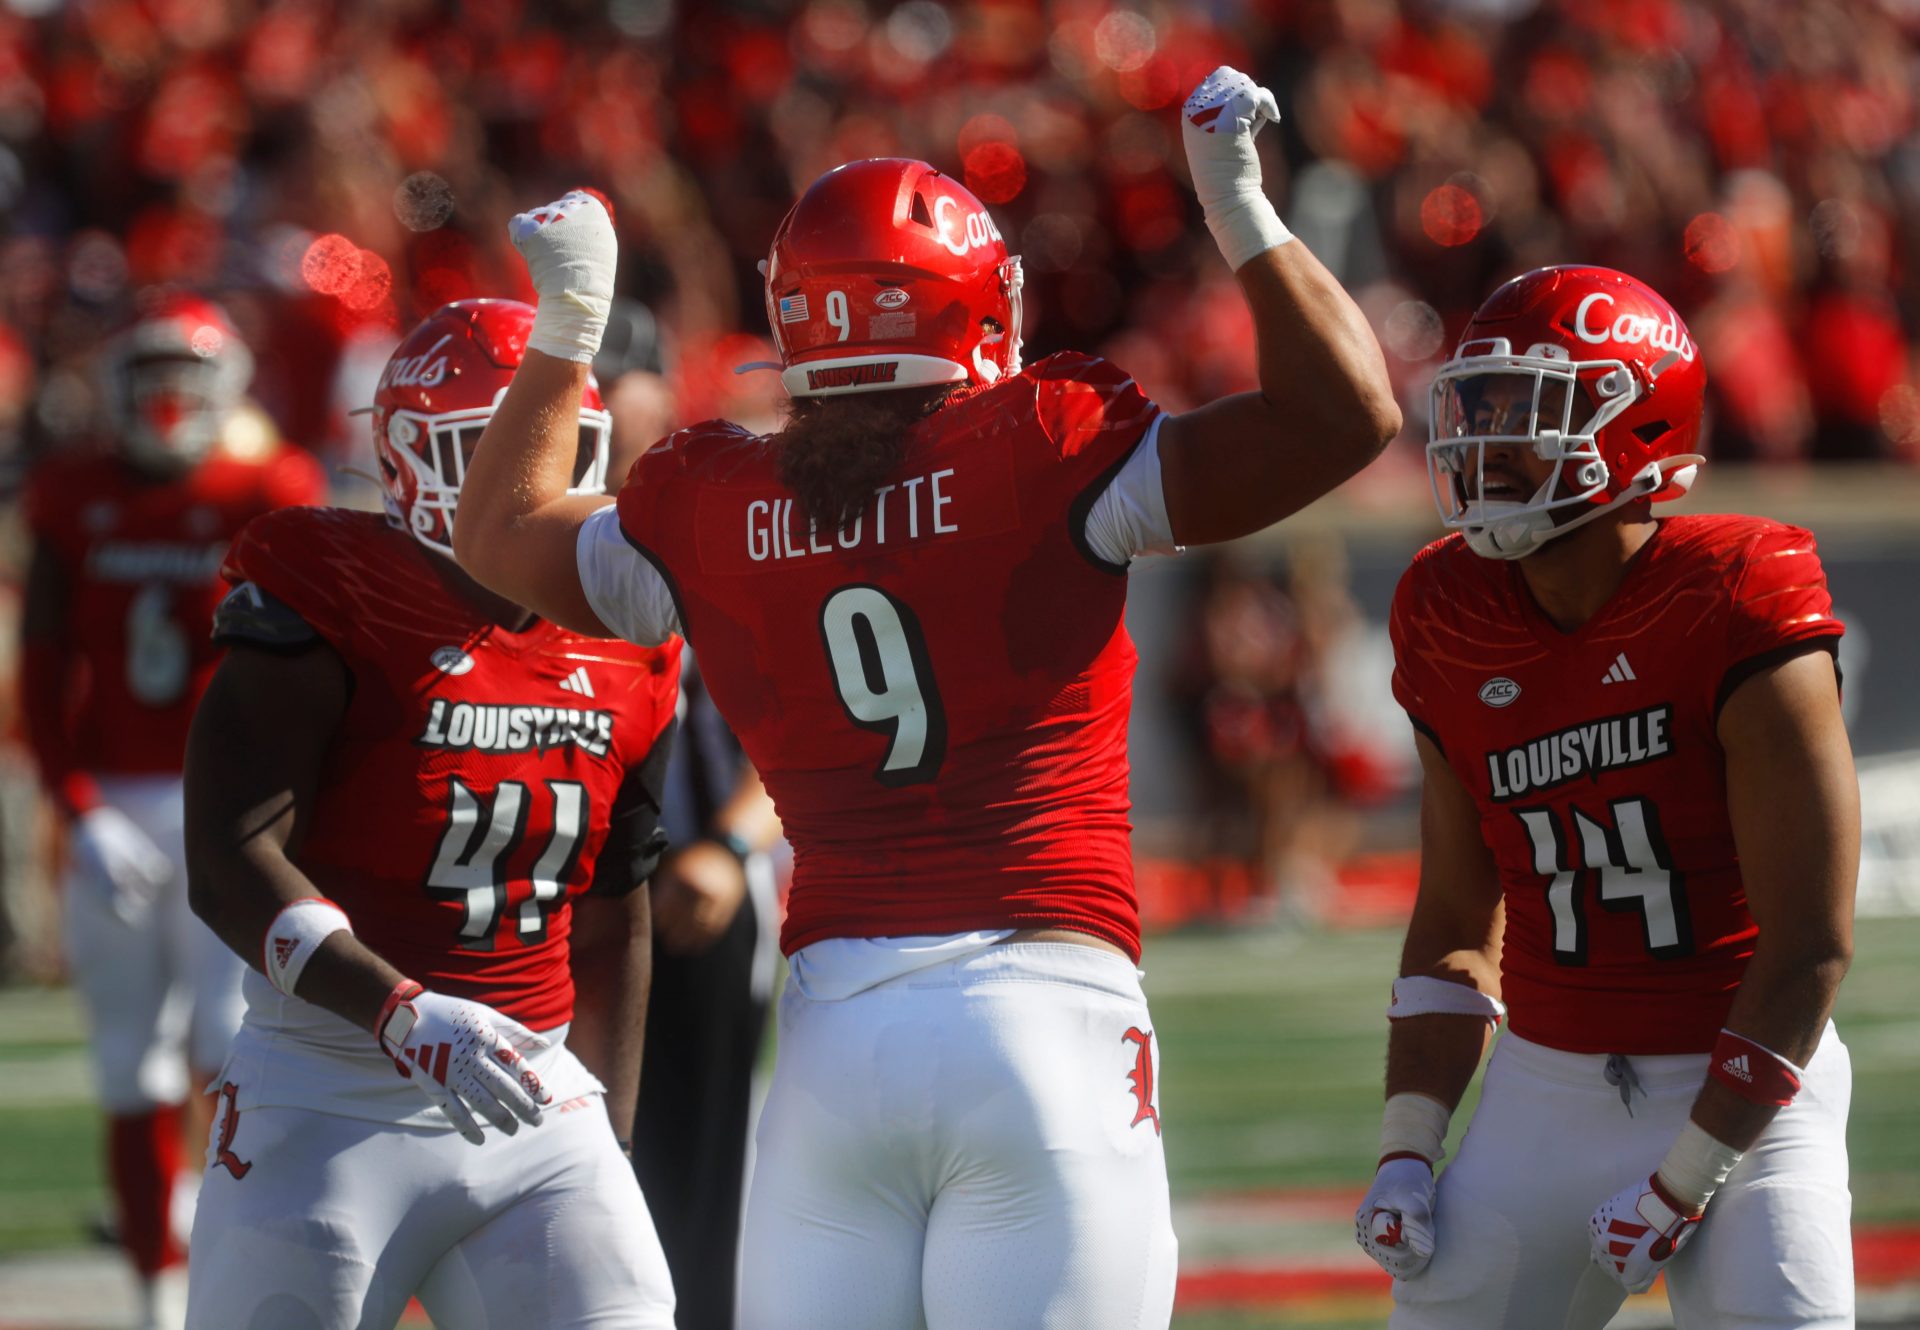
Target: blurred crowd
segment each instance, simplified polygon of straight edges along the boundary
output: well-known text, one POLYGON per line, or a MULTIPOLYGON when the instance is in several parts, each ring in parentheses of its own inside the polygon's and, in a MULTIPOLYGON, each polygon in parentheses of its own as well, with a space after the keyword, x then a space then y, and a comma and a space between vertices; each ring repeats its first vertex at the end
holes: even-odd
POLYGON ((1175 111, 1187 88, 1221 61, 1243 66, 1276 90, 1286 119, 1266 140, 1269 183, 1291 223, 1366 300, 1405 394, 1411 436, 1423 431, 1424 379, 1479 297, 1501 278, 1535 264, 1579 258, 1627 268, 1669 294, 1689 318, 1714 376, 1714 454, 1771 460, 1920 456, 1914 357, 1920 322, 1920 138, 1914 134, 1916 8, 1884 0, 1229 0, 1192 4, 1091 0, 544 0, 5 0, 0 28, 0 441, 13 464, 93 427, 87 356, 141 286, 180 282, 226 301, 260 360, 255 396, 286 436, 340 461, 354 452, 345 410, 361 404, 398 328, 450 297, 528 292, 502 234, 506 216, 580 181, 601 184, 619 205, 623 284, 638 322, 610 367, 665 369, 683 414, 778 419, 773 375, 734 376, 735 365, 768 357, 756 263, 795 192, 827 166, 863 155, 913 153, 965 177, 1026 259, 1030 346, 1104 349, 1175 408, 1251 378, 1248 323, 1186 191, 1175 111))
MULTIPOLYGON (((965 178, 1024 257, 1029 358, 1069 346, 1109 354, 1173 410, 1252 383, 1251 324, 1187 190, 1176 109, 1189 88, 1218 63, 1239 65, 1276 90, 1285 119, 1262 139, 1269 189, 1292 226, 1356 293, 1375 323, 1406 409, 1407 436, 1355 489, 1404 503, 1421 468, 1427 382, 1474 306, 1498 281, 1537 264, 1581 259, 1628 269, 1667 294, 1689 320, 1711 374, 1711 456, 1771 462, 1920 458, 1920 136, 1915 133, 1917 6, 1880 0, 698 0, 0 0, 0 513, 36 457, 101 433, 95 351, 149 287, 185 285, 221 299, 255 355, 253 428, 313 449, 334 466, 344 501, 373 504, 360 408, 401 330, 442 302, 471 294, 532 295, 504 233, 508 216, 582 182, 600 186, 617 204, 623 297, 598 368, 617 419, 617 454, 629 458, 673 421, 723 414, 766 429, 781 416, 776 375, 734 370, 772 359, 757 263, 795 193, 832 164, 868 155, 914 154, 965 178)), ((1372 778, 1327 727, 1330 630, 1351 614, 1315 604, 1312 583, 1260 585, 1229 567, 1211 576, 1202 622, 1256 627, 1267 658, 1197 658, 1182 677, 1201 759, 1248 820, 1231 835, 1261 879, 1308 878, 1294 805, 1362 798, 1372 778)))

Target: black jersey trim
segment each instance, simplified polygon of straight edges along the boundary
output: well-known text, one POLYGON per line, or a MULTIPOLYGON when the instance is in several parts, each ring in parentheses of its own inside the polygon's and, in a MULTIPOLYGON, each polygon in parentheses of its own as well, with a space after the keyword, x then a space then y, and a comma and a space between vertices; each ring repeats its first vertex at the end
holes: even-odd
POLYGON ((1758 673, 1813 651, 1825 651, 1835 657, 1836 683, 1840 682, 1838 655, 1839 633, 1831 633, 1796 640, 1747 658, 1732 665, 1724 674, 1717 690, 1712 710, 1712 721, 1717 731, 1718 719, 1726 703, 1737 688, 1758 673))

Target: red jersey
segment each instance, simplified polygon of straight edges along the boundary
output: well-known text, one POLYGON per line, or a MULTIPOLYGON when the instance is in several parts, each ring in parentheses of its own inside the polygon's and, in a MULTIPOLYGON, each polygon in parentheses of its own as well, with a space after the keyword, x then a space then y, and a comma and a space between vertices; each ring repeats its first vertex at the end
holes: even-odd
POLYGON ((323 893, 348 912, 360 940, 429 988, 487 1004, 538 1031, 570 1021, 574 993, 568 961, 570 898, 590 884, 616 794, 675 714, 680 643, 652 649, 580 636, 541 620, 519 633, 490 622, 448 586, 446 565, 380 516, 326 507, 278 512, 250 524, 235 543, 223 572, 234 584, 250 583, 293 610, 338 653, 353 676, 349 705, 326 761, 297 864, 323 893))
POLYGON ((1123 623, 1127 568, 1105 562, 1084 544, 1087 511, 1147 432, 1158 411, 1125 374, 1099 359, 1064 353, 947 405, 912 429, 893 479, 839 532, 812 531, 778 478, 777 442, 716 421, 677 434, 640 458, 618 501, 625 536, 664 573, 710 692, 765 781, 796 855, 783 947, 789 953, 823 938, 923 935, 1033 926, 1073 926, 1138 953, 1138 919, 1131 870, 1126 733, 1136 655, 1123 623))
POLYGON ((58 640, 30 642, 26 685, 33 746, 50 787, 74 773, 140 775, 180 773, 191 717, 220 654, 209 637, 213 613, 225 590, 219 567, 232 539, 252 518, 278 508, 322 501, 326 490, 324 472, 309 453, 285 446, 265 460, 241 460, 218 452, 177 479, 151 480, 111 453, 55 454, 35 469, 25 494, 25 514, 39 548, 56 562, 66 588, 62 632, 58 640))
POLYGON ((1610 601, 1580 629, 1563 634, 1537 609, 1515 564, 1475 556, 1457 534, 1425 548, 1401 580, 1391 612, 1395 693, 1417 727, 1434 741, 1479 807, 1482 834, 1495 859, 1507 906, 1501 975, 1513 1030, 1524 1038, 1570 1052, 1655 1054, 1707 1052, 1725 1021, 1758 933, 1747 905, 1727 807, 1725 760, 1715 729, 1721 705, 1740 681, 1786 655, 1833 644, 1841 634, 1810 532, 1742 516, 1682 516, 1663 520, 1610 601))

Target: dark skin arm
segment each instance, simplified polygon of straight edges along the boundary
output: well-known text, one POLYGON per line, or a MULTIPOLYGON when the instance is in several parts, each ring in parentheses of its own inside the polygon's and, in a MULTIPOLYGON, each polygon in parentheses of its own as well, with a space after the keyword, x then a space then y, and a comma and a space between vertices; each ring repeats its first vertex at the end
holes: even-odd
MULTIPOLYGON (((1726 1026, 1803 1067, 1814 1054, 1851 959, 1860 834, 1858 783, 1839 707, 1838 684, 1831 655, 1816 649, 1756 674, 1734 690, 1719 715, 1718 734, 1725 753, 1729 812, 1748 901, 1760 932, 1754 950, 1726 1026)), ((1754 1104, 1709 1079, 1693 1105, 1691 1119, 1710 1135, 1734 1149, 1750 1149, 1779 1110, 1771 1105, 1754 1104)))
POLYGON ((570 937, 570 962, 575 989, 575 1010, 566 1043, 606 1087, 606 1106, 617 1137, 628 1141, 636 1115, 651 974, 650 892, 644 885, 623 897, 577 896, 572 903, 573 916, 570 937))
MULTIPOLYGON (((262 940, 278 912, 293 901, 323 895, 293 861, 306 830, 327 751, 346 711, 350 684, 346 666, 329 646, 315 645, 297 654, 283 655, 241 645, 233 648, 219 667, 194 717, 185 764, 186 836, 190 904, 195 914, 254 969, 262 969, 262 940)), ((301 974, 296 994, 373 1034, 383 1002, 404 975, 343 930, 324 940, 301 974)))
POLYGON ((1260 391, 1230 396, 1163 422, 1159 438, 1163 490, 1171 529, 1179 544, 1194 545, 1230 540, 1265 528, 1318 499, 1364 468, 1400 430, 1401 420, 1378 343, 1360 310, 1327 269, 1297 240, 1256 255, 1235 272, 1255 321, 1260 391))
MULTIPOLYGON (((1477 807, 1437 747, 1423 734, 1416 739, 1424 774, 1421 816, 1421 857, 1418 893, 1403 949, 1400 974, 1430 976, 1499 996, 1499 952, 1504 926, 1504 909, 1495 862, 1482 837, 1477 807)), ((1480 1016, 1430 1014, 1394 1020, 1389 1026, 1387 1094, 1422 1093, 1454 1109, 1473 1077, 1493 1031, 1490 1022, 1480 1016)))

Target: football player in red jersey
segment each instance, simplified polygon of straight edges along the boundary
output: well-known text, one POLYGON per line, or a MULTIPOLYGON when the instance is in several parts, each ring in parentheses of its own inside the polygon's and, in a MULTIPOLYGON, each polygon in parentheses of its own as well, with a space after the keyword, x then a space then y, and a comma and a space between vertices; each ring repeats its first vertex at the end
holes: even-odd
POLYGON ((69 863, 63 895, 63 930, 73 977, 88 1011, 97 1090, 108 1117, 108 1168, 123 1245, 141 1280, 144 1319, 150 1324, 178 1323, 180 1253, 170 1214, 180 1170, 183 1105, 219 1064, 240 1018, 240 968, 187 909, 180 774, 190 718, 219 654, 208 633, 223 588, 218 569, 232 537, 253 517, 285 505, 320 502, 326 484, 319 464, 296 446, 244 452, 223 442, 252 376, 252 358, 220 308, 198 297, 156 290, 103 350, 104 390, 114 447, 54 454, 34 470, 24 506, 34 542, 24 608, 22 682, 28 736, 46 788, 68 822, 69 863))
MULTIPOLYGON (((388 514, 308 508, 253 522, 234 545, 214 632, 231 650, 207 692, 189 742, 187 835, 195 908, 248 963, 246 1017, 219 1078, 223 1112, 194 1229, 189 1321, 198 1330, 248 1330, 266 1323, 391 1328, 415 1295, 441 1326, 670 1328, 673 1298, 660 1246, 623 1149, 633 1115, 649 945, 644 881, 661 848, 655 829, 678 684, 679 649, 585 639, 479 587, 452 562, 450 545, 467 457, 523 355, 534 311, 513 301, 466 300, 439 309, 399 344, 381 379, 372 421, 388 514)), ((569 492, 602 491, 609 421, 591 384, 567 412, 569 492)))
POLYGON ((1828 1016, 1849 958, 1859 833, 1857 787, 1838 703, 1836 621, 1811 533, 1760 518, 1652 515, 1651 504, 1683 494, 1696 476, 1704 370, 1681 318, 1654 291, 1618 271, 1572 266, 1535 270, 1499 288, 1480 309, 1433 385, 1429 463, 1435 497, 1452 534, 1419 553, 1392 606, 1396 694, 1414 723, 1425 773, 1420 886, 1391 1003, 1385 1123, 1378 1173, 1356 1216, 1356 1239, 1392 1274, 1401 1330, 1600 1325, 1664 1269, 1679 1327, 1842 1327, 1854 1323, 1845 1135, 1851 1068, 1828 1016), (1456 1162, 1433 1181, 1450 1118, 1501 1015, 1511 1015, 1456 1162))
POLYGON ((1258 333, 1261 388, 1170 418, 1118 367, 1071 352, 1022 366, 1019 268, 979 200, 927 163, 883 158, 839 167, 809 187, 775 234, 766 274, 766 304, 795 406, 786 430, 765 438, 717 420, 678 433, 642 456, 611 512, 563 496, 566 442, 551 426, 576 400, 613 285, 614 233, 602 203, 582 192, 513 222, 542 302, 531 353, 476 454, 456 551, 479 580, 581 629, 652 642, 684 626, 711 691, 773 796, 794 851, 779 1064, 764 1113, 745 1223, 740 1324, 745 1327, 1166 1326, 1175 1278, 1152 1024, 1138 980, 1139 933, 1128 842, 1126 731, 1135 654, 1122 619, 1131 558, 1257 531, 1331 489, 1370 460, 1399 427, 1377 342, 1338 282, 1286 232, 1262 190, 1254 133, 1277 113, 1271 94, 1224 68, 1197 88, 1182 115, 1188 155, 1209 225, 1243 287, 1258 333))

